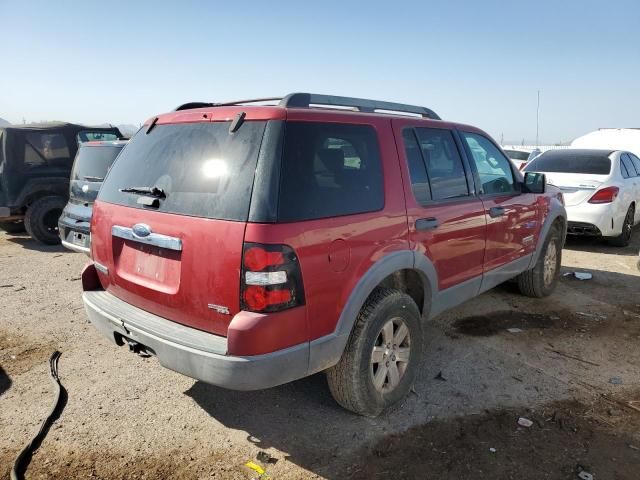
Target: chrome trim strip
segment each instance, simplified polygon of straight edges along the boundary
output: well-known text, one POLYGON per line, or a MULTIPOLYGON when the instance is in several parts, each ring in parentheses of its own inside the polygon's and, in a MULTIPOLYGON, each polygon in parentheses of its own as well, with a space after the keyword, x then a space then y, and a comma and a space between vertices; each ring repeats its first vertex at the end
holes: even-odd
POLYGON ((112 225, 112 233, 113 236, 137 242, 151 245, 167 249, 178 251, 182 251, 182 240, 178 238, 155 233, 151 233, 147 236, 141 237, 135 234, 132 228, 115 225, 112 225))
POLYGON ((79 246, 61 239, 61 244, 66 248, 73 251, 86 254, 86 255, 90 255, 90 248, 86 247, 79 246))
POLYGON ((97 270, 105 275, 108 275, 109 273, 108 267, 107 267, 103 265, 98 262, 94 261, 94 265, 97 270))

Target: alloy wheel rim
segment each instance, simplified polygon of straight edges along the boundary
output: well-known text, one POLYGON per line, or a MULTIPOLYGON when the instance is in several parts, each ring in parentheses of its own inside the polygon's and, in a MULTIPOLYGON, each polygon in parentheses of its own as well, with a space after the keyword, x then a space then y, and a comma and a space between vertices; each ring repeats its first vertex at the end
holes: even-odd
POLYGON ((378 333, 372 350, 370 367, 374 388, 381 393, 386 393, 395 389, 399 384, 406 372, 410 357, 411 343, 411 338, 408 327, 403 319, 396 317, 387 321, 378 333))
POLYGON ((553 281, 556 272, 557 266, 557 248, 555 242, 550 242, 547 249, 544 259, 544 279, 545 285, 550 285, 553 281))
POLYGON ((628 235, 630 235, 633 227, 633 220, 634 214, 633 210, 630 209, 627 213, 623 227, 623 234, 628 235))

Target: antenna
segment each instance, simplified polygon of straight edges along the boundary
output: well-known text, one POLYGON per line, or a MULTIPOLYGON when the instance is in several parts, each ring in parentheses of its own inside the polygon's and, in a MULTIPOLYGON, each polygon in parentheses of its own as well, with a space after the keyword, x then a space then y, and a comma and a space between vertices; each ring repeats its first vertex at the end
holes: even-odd
POLYGON ((536 121, 536 147, 540 146, 539 145, 539 121, 540 101, 540 90, 538 90, 537 93, 537 100, 536 121))

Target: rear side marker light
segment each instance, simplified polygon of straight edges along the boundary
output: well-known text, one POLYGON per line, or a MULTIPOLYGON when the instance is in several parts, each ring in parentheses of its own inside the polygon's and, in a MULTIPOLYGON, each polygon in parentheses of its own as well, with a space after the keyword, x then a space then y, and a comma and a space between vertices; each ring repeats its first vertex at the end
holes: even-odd
POLYGON ((616 199, 619 193, 619 187, 607 187, 597 191, 589 200, 588 203, 595 204, 611 203, 616 199))
POLYGON ((257 285, 262 286, 283 284, 287 282, 287 274, 285 271, 267 272, 260 272, 246 271, 245 274, 245 281, 247 285, 257 285))
POLYGON ((300 266, 298 259, 293 249, 285 245, 280 245, 245 243, 243 250, 241 285, 241 308, 246 311, 261 312, 276 312, 304 304, 304 291, 300 266))

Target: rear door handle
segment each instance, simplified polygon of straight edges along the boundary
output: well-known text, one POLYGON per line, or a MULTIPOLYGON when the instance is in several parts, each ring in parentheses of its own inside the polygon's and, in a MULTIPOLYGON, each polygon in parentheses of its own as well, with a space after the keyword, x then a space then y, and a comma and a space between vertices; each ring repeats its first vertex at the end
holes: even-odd
POLYGON ((421 231, 426 231, 436 229, 439 225, 439 221, 434 217, 430 217, 428 218, 423 218, 416 220, 415 224, 416 230, 421 231))
POLYGON ((496 218, 502 216, 504 216, 506 212, 504 207, 493 207, 489 209, 489 214, 491 218, 496 218))

